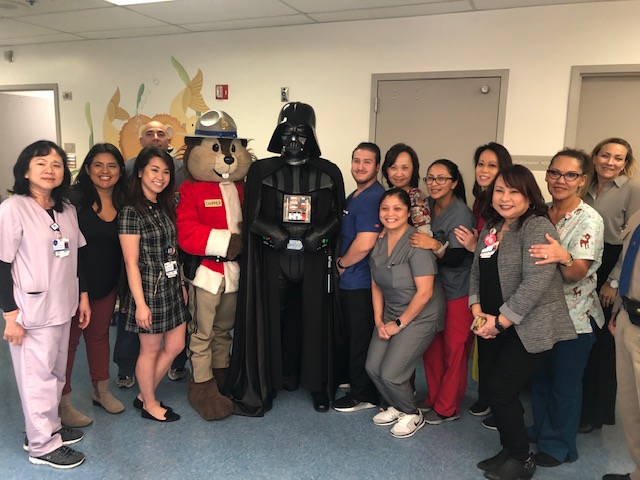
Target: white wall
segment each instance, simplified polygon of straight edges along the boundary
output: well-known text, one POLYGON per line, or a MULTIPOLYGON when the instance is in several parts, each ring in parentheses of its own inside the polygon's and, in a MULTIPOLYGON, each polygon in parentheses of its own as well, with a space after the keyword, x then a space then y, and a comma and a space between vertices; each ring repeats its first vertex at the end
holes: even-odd
POLYGON ((62 142, 76 142, 79 162, 87 152, 89 132, 84 115, 85 104, 90 101, 97 142, 101 140, 102 124, 106 106, 118 85, 122 96, 121 105, 133 115, 138 86, 144 82, 150 93, 141 113, 149 115, 166 112, 173 97, 184 87, 169 59, 174 55, 192 77, 200 67, 206 80, 202 93, 210 107, 226 110, 236 119, 240 135, 256 139, 250 144, 260 158, 264 155, 280 109, 279 88, 288 85, 292 99, 309 103, 316 109, 319 141, 325 157, 337 162, 344 171, 348 190, 353 187, 348 169, 349 155, 356 143, 369 137, 370 89, 372 73, 499 69, 510 69, 504 144, 515 155, 550 155, 563 146, 570 73, 572 65, 640 64, 639 0, 602 3, 526 8, 401 19, 192 34, 147 38, 13 47, 16 63, 0 62, 0 83, 9 84, 58 83, 60 92, 73 91, 73 101, 60 101, 62 142), (230 100, 215 102, 214 84, 229 83, 230 100))

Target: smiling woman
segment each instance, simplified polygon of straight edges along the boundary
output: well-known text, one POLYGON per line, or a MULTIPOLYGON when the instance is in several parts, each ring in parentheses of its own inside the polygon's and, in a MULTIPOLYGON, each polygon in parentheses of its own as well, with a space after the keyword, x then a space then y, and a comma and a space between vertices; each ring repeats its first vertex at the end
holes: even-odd
POLYGON ((536 465, 529 452, 529 442, 524 424, 523 409, 519 399, 520 390, 557 342, 577 338, 562 291, 562 277, 556 264, 536 265, 537 260, 527 255, 530 245, 545 243, 547 235, 557 241, 558 235, 548 216, 541 192, 531 172, 520 164, 502 170, 489 190, 493 206, 488 205, 485 212, 487 222, 479 237, 483 243, 477 247, 471 270, 469 302, 474 318, 485 321, 483 325, 473 331, 476 335, 495 343, 493 363, 487 366, 488 385, 490 405, 501 440, 502 450, 496 455, 478 463, 478 468, 485 470, 485 477, 495 480, 532 477, 536 465))
POLYGON ((69 341, 69 353, 66 370, 66 380, 60 405, 60 412, 63 424, 72 427, 84 427, 91 423, 92 419, 74 408, 71 401, 71 380, 75 355, 81 336, 84 336, 93 387, 93 403, 113 414, 124 412, 124 405, 112 395, 109 389, 109 360, 110 356, 109 329, 114 310, 121 271, 122 255, 118 238, 117 214, 125 205, 126 178, 124 174, 124 161, 118 149, 112 144, 104 143, 93 146, 84 160, 75 183, 71 188, 69 196, 78 211, 78 222, 87 242, 86 247, 79 251, 86 279, 93 320, 86 329, 80 329, 78 315, 73 317, 69 341))
POLYGON ((187 294, 178 261, 174 203, 174 167, 172 157, 164 151, 153 147, 143 149, 135 160, 134 173, 129 190, 131 205, 124 208, 119 215, 119 233, 131 296, 128 302, 126 330, 140 334, 140 352, 136 366, 136 376, 141 390, 133 406, 142 409, 141 417, 161 422, 176 421, 181 417, 169 407, 163 405, 155 398, 155 388, 169 369, 173 360, 184 349, 187 294))
POLYGON ((78 225, 75 209, 65 198, 70 181, 66 154, 60 147, 50 141, 38 141, 26 147, 19 156, 14 168, 14 195, 0 205, 0 304, 6 324, 3 338, 9 342, 13 366, 23 408, 26 433, 24 448, 28 450, 30 463, 47 465, 57 468, 72 468, 84 462, 84 455, 65 446, 83 439, 82 432, 62 426, 58 411, 61 392, 59 387, 64 381, 71 318, 77 310, 79 328, 86 328, 90 320, 89 300, 78 263, 78 252, 86 243, 78 225))
POLYGON ((613 300, 616 296, 620 276, 622 243, 620 233, 625 227, 631 217, 640 207, 640 183, 632 178, 635 168, 635 161, 631 145, 625 139, 612 137, 599 142, 594 148, 591 155, 594 171, 593 178, 584 197, 584 201, 601 215, 604 221, 604 250, 601 265, 597 273, 597 289, 604 312, 605 325, 595 330, 597 340, 592 349, 585 372, 580 433, 588 433, 605 425, 615 424, 616 383, 615 376, 615 354, 614 339, 607 327, 610 319, 613 300))

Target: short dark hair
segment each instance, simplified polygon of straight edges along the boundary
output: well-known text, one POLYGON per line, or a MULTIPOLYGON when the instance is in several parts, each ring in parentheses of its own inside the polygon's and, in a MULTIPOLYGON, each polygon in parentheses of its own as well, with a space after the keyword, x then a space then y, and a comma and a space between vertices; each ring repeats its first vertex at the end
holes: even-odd
MULTIPOLYGON (((544 216, 548 218, 548 208, 545 202, 541 191, 535 178, 530 170, 522 165, 513 165, 502 170, 487 189, 488 199, 492 199, 496 181, 498 178, 502 177, 506 185, 510 188, 516 189, 519 192, 529 201, 529 207, 520 217, 514 229, 518 230, 524 221, 531 216, 544 216)), ((498 213, 493 207, 490 200, 485 206, 483 217, 487 219, 487 225, 491 227, 497 224, 502 217, 498 213)))
MULTIPOLYGON (((404 205, 406 206, 410 214, 411 210, 411 199, 408 193, 404 189, 395 187, 384 192, 379 200, 378 209, 379 210, 382 203, 387 197, 397 196, 404 205)), ((409 216, 409 222, 411 225, 411 216, 409 216)))
POLYGON ((369 151, 374 153, 376 165, 380 164, 381 157, 381 153, 379 147, 375 143, 369 142, 362 142, 352 151, 352 160, 354 154, 356 150, 361 149, 369 151))
POLYGON ((175 212, 175 202, 174 198, 175 190, 175 180, 174 163, 172 157, 165 151, 156 147, 145 147, 140 152, 135 160, 133 174, 129 183, 129 200, 131 205, 140 212, 146 211, 147 207, 147 200, 142 190, 141 179, 139 174, 149 163, 151 159, 158 157, 164 161, 170 173, 170 181, 166 188, 158 194, 158 207, 162 210, 175 222, 176 217, 175 212))
POLYGON ((51 191, 51 197, 54 202, 53 209, 58 212, 63 212, 63 203, 66 199, 69 186, 71 182, 71 174, 68 165, 67 155, 63 149, 53 142, 46 140, 39 140, 27 146, 20 154, 13 169, 14 179, 14 185, 10 193, 27 196, 31 196, 30 181, 25 176, 28 171, 31 160, 36 157, 42 157, 48 155, 53 151, 59 155, 63 162, 64 174, 62 183, 51 191))
MULTIPOLYGON (((474 153, 474 167, 477 167, 480 159, 480 155, 485 151, 488 150, 494 153, 498 160, 498 170, 499 172, 508 167, 513 165, 512 157, 506 148, 502 145, 495 142, 490 142, 486 144, 479 146, 474 153)), ((474 182, 473 193, 476 198, 482 197, 483 192, 476 179, 474 182)))
POLYGON ((388 186, 392 187, 388 174, 388 170, 395 162, 400 153, 407 153, 411 158, 413 169, 412 176, 410 180, 410 186, 414 188, 418 187, 419 181, 419 160, 417 154, 413 148, 403 143, 397 143, 388 150, 385 156, 385 160, 382 166, 382 172, 384 177, 387 182, 388 186))
POLYGON ((92 164, 96 156, 103 153, 109 154, 114 157, 120 169, 121 175, 114 187, 112 195, 112 200, 114 208, 119 211, 126 203, 126 194, 127 184, 124 160, 119 150, 113 145, 109 143, 98 143, 91 148, 83 162, 74 184, 79 189, 81 196, 79 203, 82 207, 90 206, 96 203, 98 207, 97 212, 100 213, 102 206, 100 197, 87 171, 92 164))
POLYGON ((452 178, 452 182, 457 182, 457 184, 453 191, 454 196, 466 202, 466 193, 463 179, 458 167, 455 163, 450 160, 446 159, 438 159, 431 164, 428 169, 429 170, 435 165, 443 165, 448 170, 449 174, 452 178))

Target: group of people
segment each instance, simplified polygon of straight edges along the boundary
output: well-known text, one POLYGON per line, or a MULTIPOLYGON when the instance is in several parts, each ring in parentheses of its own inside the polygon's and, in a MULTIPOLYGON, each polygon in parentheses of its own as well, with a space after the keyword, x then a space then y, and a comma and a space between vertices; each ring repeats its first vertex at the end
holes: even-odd
MULTIPOLYGON (((345 200, 342 176, 334 164, 321 158, 315 131, 315 115, 310 105, 295 103, 284 107, 268 149, 279 155, 250 165, 243 207, 242 248, 234 337, 229 366, 218 385, 232 401, 234 413, 259 417, 269 410, 278 390, 308 389, 316 410, 347 412, 378 408, 372 423, 390 427, 395 438, 411 437, 424 426, 458 420, 466 390, 469 360, 476 344, 479 380, 478 398, 469 411, 499 431, 501 450, 477 465, 488 479, 532 478, 536 465, 551 467, 577 460, 576 435, 614 423, 617 366, 622 421, 634 462, 640 464, 637 352, 640 282, 635 265, 639 234, 640 184, 630 178, 635 165, 630 144, 614 137, 600 142, 590 154, 567 148, 552 157, 544 177, 553 202, 547 205, 531 171, 513 162, 506 148, 493 142, 475 150, 474 208, 467 207, 465 185, 457 164, 447 159, 436 160, 425 170, 426 193, 419 188, 419 157, 408 144, 393 145, 383 158, 376 144, 363 141, 352 152, 351 172, 357 188, 345 200), (422 358, 429 393, 421 404, 415 397, 415 368, 422 358), (519 393, 530 382, 533 424, 526 427, 519 393), (336 399, 337 386, 349 383, 349 393, 336 399), (529 443, 537 444, 537 454, 530 453, 529 443), (378 181, 380 170, 388 189, 378 181)), ((125 277, 128 292, 122 304, 125 331, 139 339, 134 372, 141 391, 133 403, 143 418, 161 422, 177 421, 181 416, 156 398, 155 389, 184 348, 194 288, 180 264, 174 195, 177 168, 166 149, 149 146, 139 152, 127 181, 124 159, 112 144, 97 144, 88 154, 72 187, 65 152, 52 142, 40 141, 25 148, 14 167, 14 195, 0 205, 0 303, 24 414, 30 462, 68 469, 81 464, 85 456, 69 447, 83 438, 79 427, 92 422, 70 404, 70 378, 79 337, 85 334, 94 404, 115 415, 125 408, 109 391, 109 324, 125 277)), ((637 478, 638 471, 625 475, 610 474, 604 478, 637 478)))

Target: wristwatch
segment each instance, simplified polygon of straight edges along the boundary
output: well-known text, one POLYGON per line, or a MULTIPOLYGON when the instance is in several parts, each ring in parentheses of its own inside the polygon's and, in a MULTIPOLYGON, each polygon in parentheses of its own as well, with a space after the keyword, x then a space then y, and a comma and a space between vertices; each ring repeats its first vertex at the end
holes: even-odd
POLYGON ((499 320, 499 316, 496 316, 495 319, 495 326, 499 333, 503 333, 507 330, 506 329, 503 325, 500 324, 499 320))
POLYGON ((608 282, 611 287, 611 288, 618 289, 619 287, 619 282, 618 280, 609 278, 608 281, 608 282))
POLYGON ((401 331, 403 329, 407 326, 403 324, 402 323, 399 317, 395 320, 396 325, 400 328, 401 331))

